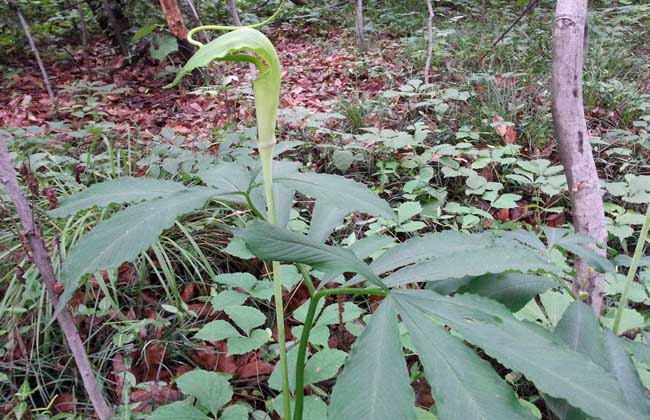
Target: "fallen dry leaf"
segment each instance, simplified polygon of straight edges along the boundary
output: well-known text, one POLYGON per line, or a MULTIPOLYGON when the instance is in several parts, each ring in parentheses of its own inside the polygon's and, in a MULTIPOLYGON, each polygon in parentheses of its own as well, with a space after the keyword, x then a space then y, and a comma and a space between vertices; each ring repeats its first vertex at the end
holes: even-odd
POLYGON ((506 144, 516 144, 516 133, 515 129, 513 125, 508 125, 504 124, 505 122, 503 118, 497 115, 493 116, 493 121, 495 125, 496 130, 504 140, 506 144))

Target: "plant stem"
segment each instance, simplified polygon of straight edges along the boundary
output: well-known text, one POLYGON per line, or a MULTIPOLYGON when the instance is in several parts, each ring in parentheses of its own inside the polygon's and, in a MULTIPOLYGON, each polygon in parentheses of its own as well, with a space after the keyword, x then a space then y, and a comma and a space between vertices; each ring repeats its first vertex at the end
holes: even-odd
POLYGON ((650 226, 650 204, 647 208, 645 219, 641 229, 640 235, 635 249, 630 267, 627 276, 626 281, 615 317, 613 327, 613 334, 618 335, 624 309, 627 305, 629 290, 634 279, 637 271, 640 259, 642 255, 650 226))
MULTIPOLYGON (((282 290, 282 285, 280 277, 280 263, 273 260, 272 264, 274 291, 274 298, 276 313, 276 319, 278 340, 280 357, 280 368, 282 380, 283 408, 283 419, 287 420, 291 418, 291 413, 290 402, 291 398, 289 381, 285 331, 284 324, 284 312, 282 290)), ((272 166, 273 160, 272 153, 274 142, 269 145, 265 145, 259 144, 259 152, 262 163, 265 193, 267 202, 267 219, 269 223, 273 224, 277 223, 273 189, 272 166)))
POLYGON ((303 278, 306 286, 308 290, 310 298, 311 297, 313 297, 315 293, 316 293, 315 288, 310 276, 308 268, 303 264, 296 264, 296 266, 303 278))
POLYGON ((296 396, 293 420, 302 420, 304 401, 304 372, 307 346, 310 332, 312 328, 317 306, 320 299, 326 296, 341 294, 354 295, 363 295, 386 296, 387 292, 383 290, 377 289, 337 288, 339 289, 327 289, 321 290, 311 297, 300 340, 299 345, 296 364, 296 376, 295 384, 296 396))

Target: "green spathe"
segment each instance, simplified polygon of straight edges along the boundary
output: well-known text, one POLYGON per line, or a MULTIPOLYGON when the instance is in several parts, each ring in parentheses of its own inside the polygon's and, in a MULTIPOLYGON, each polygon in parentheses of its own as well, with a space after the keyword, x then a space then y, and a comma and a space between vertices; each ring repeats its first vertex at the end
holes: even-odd
POLYGON ((275 49, 267 37, 258 30, 244 27, 225 34, 203 46, 198 50, 179 72, 173 82, 165 87, 170 88, 176 86, 184 76, 195 69, 205 67, 214 61, 229 61, 250 62, 256 65, 259 71, 257 78, 253 82, 253 88, 255 96, 257 124, 258 128, 258 145, 259 149, 271 148, 275 142, 275 125, 277 117, 279 102, 281 74, 281 65, 275 49), (253 53, 254 55, 245 54, 247 52, 253 53))

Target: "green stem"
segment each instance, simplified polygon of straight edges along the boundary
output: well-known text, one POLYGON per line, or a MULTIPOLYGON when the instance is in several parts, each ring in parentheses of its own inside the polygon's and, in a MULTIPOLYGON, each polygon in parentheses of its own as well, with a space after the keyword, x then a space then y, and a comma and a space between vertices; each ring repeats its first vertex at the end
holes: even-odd
POLYGON ((310 331, 312 329, 318 303, 320 299, 326 296, 341 294, 354 295, 363 295, 386 296, 386 291, 377 289, 337 288, 339 289, 327 289, 321 290, 311 297, 300 340, 299 345, 296 364, 296 375, 295 379, 296 387, 296 396, 293 420, 302 420, 304 403, 304 374, 306 353, 310 331))
POLYGON ((635 249, 630 267, 628 272, 626 281, 615 317, 613 327, 613 334, 618 335, 624 309, 627 305, 629 290, 635 277, 645 244, 650 226, 650 204, 647 208, 645 219, 641 229, 640 235, 635 249))
POLYGON ((308 290, 310 298, 311 297, 313 297, 315 293, 315 288, 310 275, 308 267, 303 264, 298 264, 297 262, 296 266, 303 278, 306 286, 308 290))
MULTIPOLYGON (((274 260, 272 264, 274 291, 274 298, 276 314, 276 319, 280 359, 280 368, 282 380, 283 408, 283 418, 287 420, 291 418, 291 410, 290 406, 291 396, 289 384, 289 380, 284 319, 284 309, 282 291, 282 285, 280 277, 280 263, 274 260)), ((260 143, 259 148, 260 159, 262 163, 264 184, 267 206, 267 219, 269 223, 276 224, 277 220, 274 197, 273 188, 272 166, 273 162, 272 153, 274 141, 269 147, 263 147, 260 143)))

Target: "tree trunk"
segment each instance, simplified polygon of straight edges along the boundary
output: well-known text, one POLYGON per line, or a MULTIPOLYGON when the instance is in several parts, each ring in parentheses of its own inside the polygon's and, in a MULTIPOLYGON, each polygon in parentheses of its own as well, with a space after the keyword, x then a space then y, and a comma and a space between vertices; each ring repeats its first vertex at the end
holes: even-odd
POLYGON ((109 0, 101 0, 102 9, 114 33, 118 43, 121 52, 124 56, 128 56, 128 49, 126 41, 123 35, 128 28, 123 27, 121 22, 118 19, 109 0))
MULTIPOLYGON (((195 5, 193 0, 187 0, 187 3, 198 26, 204 26, 198 10, 195 5)), ((202 35, 206 43, 210 43, 210 38, 207 32, 208 31, 202 31, 202 35)))
POLYGON ((188 30, 183 18, 181 11, 176 0, 160 0, 160 4, 169 28, 170 30, 178 39, 185 40, 187 35, 188 30))
MULTIPOLYGON (((34 222, 32 211, 26 198, 19 187, 11 158, 4 138, 0 133, 0 182, 4 185, 7 195, 11 198, 24 231, 24 235, 30 248, 33 261, 36 266, 45 285, 52 304, 56 307, 58 302, 58 296, 55 290, 56 277, 45 245, 39 234, 37 226, 34 222)), ((64 307, 58 314, 57 319, 81 377, 82 382, 97 416, 101 420, 107 420, 111 417, 112 411, 103 397, 98 385, 97 379, 92 369, 82 340, 76 328, 70 312, 64 307)))
POLYGON ((363 4, 362 0, 354 0, 355 10, 355 33, 357 45, 358 48, 362 53, 365 52, 364 27, 363 12, 363 4))
POLYGON ((428 11, 427 32, 427 52, 425 65, 424 72, 424 83, 428 84, 430 80, 429 74, 430 74, 433 50, 433 23, 434 13, 432 5, 432 0, 426 0, 426 3, 428 11))
MULTIPOLYGON (((573 210, 573 221, 576 231, 589 236, 594 239, 599 246, 592 246, 595 251, 606 256, 607 233, 600 182, 595 165, 586 124, 583 101, 583 67, 586 50, 587 0, 557 0, 553 39, 553 60, 552 109, 557 140, 567 179, 573 210)), ((576 277, 572 288, 578 293, 587 293, 594 312, 599 316, 602 310, 604 282, 604 275, 594 271, 583 260, 577 259, 576 264, 576 277)))
POLYGON ((129 21, 123 13, 124 6, 120 0, 112 0, 112 2, 107 0, 85 0, 95 17, 97 23, 107 37, 115 47, 119 48, 122 52, 126 51, 126 42, 123 37, 127 32, 129 28, 129 21), (106 9, 110 12, 110 16, 106 13, 106 9))
POLYGON ((227 0, 227 6, 231 15, 231 17, 235 26, 241 26, 241 22, 237 8, 235 4, 235 0, 227 0))
POLYGON ((187 36, 188 30, 186 25, 180 8, 178 4, 177 0, 159 0, 161 7, 169 28, 172 33, 177 39, 179 46, 179 51, 185 60, 187 60, 192 56, 195 49, 187 40, 187 36))
POLYGON ((50 82, 49 77, 34 41, 28 24, 25 19, 18 5, 15 0, 10 0, 10 4, 14 9, 22 27, 31 49, 34 55, 42 75, 43 81, 52 105, 56 103, 56 99, 50 82))
POLYGON ((92 78, 92 71, 90 61, 89 49, 88 38, 88 34, 83 13, 82 0, 77 0, 77 9, 79 16, 79 24, 81 32, 82 38, 84 64, 86 68, 87 75, 89 79, 92 78))

